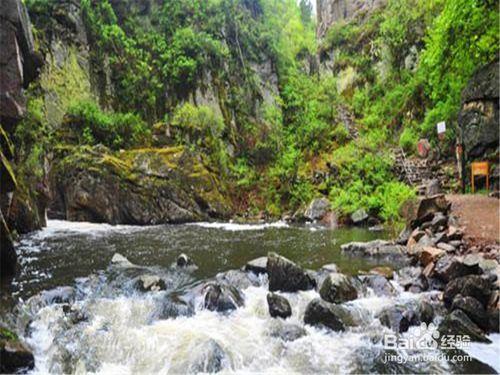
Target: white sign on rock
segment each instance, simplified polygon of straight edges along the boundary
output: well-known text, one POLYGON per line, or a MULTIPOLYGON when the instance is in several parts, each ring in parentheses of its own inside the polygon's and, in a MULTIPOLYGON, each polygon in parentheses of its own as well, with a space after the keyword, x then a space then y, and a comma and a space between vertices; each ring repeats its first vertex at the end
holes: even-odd
POLYGON ((445 133, 446 129, 446 124, 443 120, 442 122, 437 123, 437 132, 438 134, 442 134, 445 133))

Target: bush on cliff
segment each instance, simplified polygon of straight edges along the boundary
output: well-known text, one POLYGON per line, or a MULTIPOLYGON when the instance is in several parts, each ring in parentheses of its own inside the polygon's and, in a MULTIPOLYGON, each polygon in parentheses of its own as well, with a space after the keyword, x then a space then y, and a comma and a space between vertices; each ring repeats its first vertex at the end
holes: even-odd
POLYGON ((140 146, 149 143, 150 137, 150 130, 142 119, 138 115, 131 113, 123 113, 105 112, 100 109, 98 105, 91 101, 82 101, 70 107, 66 115, 66 122, 77 137, 79 143, 90 145, 100 143, 115 150, 122 148, 128 148, 140 146))

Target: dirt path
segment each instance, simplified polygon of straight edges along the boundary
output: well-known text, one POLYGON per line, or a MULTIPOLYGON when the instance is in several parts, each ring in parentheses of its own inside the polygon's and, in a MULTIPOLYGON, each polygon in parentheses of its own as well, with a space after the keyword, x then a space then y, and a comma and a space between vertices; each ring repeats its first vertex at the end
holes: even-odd
POLYGON ((452 211, 459 219, 460 226, 465 227, 465 233, 466 237, 476 244, 483 244, 500 243, 499 222, 499 218, 500 200, 496 198, 492 198, 481 195, 448 195, 447 198, 452 204, 452 211))

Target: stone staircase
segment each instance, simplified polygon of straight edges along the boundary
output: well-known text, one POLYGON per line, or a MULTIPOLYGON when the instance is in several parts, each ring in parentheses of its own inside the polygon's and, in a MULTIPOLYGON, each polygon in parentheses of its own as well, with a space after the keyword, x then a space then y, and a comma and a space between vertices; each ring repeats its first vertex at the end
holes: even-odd
MULTIPOLYGON (((416 157, 408 157, 401 148, 396 148, 393 153, 394 160, 393 171, 399 178, 399 179, 416 188, 419 195, 425 195, 428 187, 431 183, 431 181, 436 180, 439 182, 439 186, 446 191, 453 190, 453 180, 450 176, 450 165, 446 165, 442 162, 436 162, 429 159, 424 159, 416 157)), ((451 173, 453 176, 453 164, 451 164, 451 173)))

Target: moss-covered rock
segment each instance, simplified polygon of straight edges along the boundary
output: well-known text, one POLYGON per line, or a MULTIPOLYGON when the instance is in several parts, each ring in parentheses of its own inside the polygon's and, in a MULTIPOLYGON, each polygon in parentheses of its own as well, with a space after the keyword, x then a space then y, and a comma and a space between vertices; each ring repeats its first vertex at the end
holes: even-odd
POLYGON ((59 156, 52 170, 51 182, 55 193, 54 202, 51 208, 51 215, 77 221, 107 222, 113 224, 136 224, 141 225, 205 220, 212 217, 227 217, 231 210, 229 202, 225 199, 225 189, 218 179, 216 172, 206 167, 198 156, 181 147, 156 148, 139 149, 112 153, 104 147, 76 147, 67 146, 59 148, 59 156))
POLYGON ((15 333, 4 327, 0 327, 0 373, 8 373, 6 374, 22 372, 34 368, 34 357, 30 349, 20 341, 18 337, 15 333))

